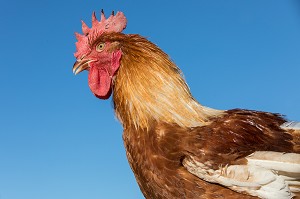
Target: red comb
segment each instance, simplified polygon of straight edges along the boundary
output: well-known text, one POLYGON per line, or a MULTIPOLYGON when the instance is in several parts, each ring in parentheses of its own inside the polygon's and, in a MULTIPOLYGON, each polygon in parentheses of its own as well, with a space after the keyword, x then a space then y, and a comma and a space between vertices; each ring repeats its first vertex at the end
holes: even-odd
POLYGON ((114 15, 113 11, 111 15, 107 20, 105 17, 103 10, 101 12, 101 19, 99 22, 96 17, 95 12, 93 12, 92 17, 92 27, 90 28, 86 25, 84 21, 82 21, 82 30, 83 34, 75 33, 76 37, 78 41, 76 43, 76 51, 74 55, 77 59, 79 59, 85 55, 90 51, 89 44, 92 41, 100 36, 105 32, 105 33, 116 32, 121 32, 126 28, 126 24, 127 22, 126 18, 122 12, 117 12, 116 16, 114 15))

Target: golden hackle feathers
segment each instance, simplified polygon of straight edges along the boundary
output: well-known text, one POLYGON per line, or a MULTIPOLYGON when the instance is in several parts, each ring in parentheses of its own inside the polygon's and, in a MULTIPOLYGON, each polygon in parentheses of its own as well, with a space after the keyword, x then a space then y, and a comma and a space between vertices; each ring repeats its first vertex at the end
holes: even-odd
POLYGON ((152 121, 164 121, 170 123, 175 123, 181 126, 190 127, 203 125, 208 121, 209 117, 214 116, 221 113, 221 111, 214 110, 200 105, 192 96, 188 86, 183 78, 180 70, 170 59, 167 54, 162 51, 155 45, 139 35, 126 35, 118 33, 109 36, 120 42, 122 52, 121 65, 115 78, 113 90, 114 90, 114 103, 116 114, 122 123, 124 127, 148 128, 152 121))

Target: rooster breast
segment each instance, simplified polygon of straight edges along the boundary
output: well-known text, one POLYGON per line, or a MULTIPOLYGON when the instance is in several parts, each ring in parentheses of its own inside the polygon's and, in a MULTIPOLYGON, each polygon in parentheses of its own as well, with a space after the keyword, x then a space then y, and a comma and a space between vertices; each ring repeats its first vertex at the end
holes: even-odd
POLYGON ((124 131, 123 138, 126 150, 126 154, 130 165, 140 188, 146 199, 178 199, 197 198, 211 199, 215 198, 238 199, 242 197, 246 199, 257 198, 238 193, 219 185, 210 183, 203 180, 191 173, 183 166, 182 162, 185 156, 181 141, 184 134, 186 134, 185 129, 164 124, 155 124, 149 131, 143 130, 127 129, 124 131))

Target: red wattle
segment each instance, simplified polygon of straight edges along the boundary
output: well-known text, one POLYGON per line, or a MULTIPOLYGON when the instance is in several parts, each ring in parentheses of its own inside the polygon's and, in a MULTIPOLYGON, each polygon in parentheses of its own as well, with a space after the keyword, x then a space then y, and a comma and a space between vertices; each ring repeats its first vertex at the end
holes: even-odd
POLYGON ((89 71, 88 78, 88 83, 91 90, 96 96, 103 99, 107 99, 110 95, 111 81, 112 81, 110 76, 109 75, 108 71, 104 68, 97 68, 99 67, 92 66, 89 71))

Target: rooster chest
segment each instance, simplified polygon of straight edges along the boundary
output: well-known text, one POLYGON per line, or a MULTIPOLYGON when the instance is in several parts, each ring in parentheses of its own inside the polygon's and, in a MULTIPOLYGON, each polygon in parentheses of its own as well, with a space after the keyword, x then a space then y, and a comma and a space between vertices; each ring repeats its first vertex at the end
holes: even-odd
POLYGON ((168 157, 161 156, 161 152, 157 145, 157 141, 153 137, 148 134, 143 134, 139 132, 131 133, 133 132, 124 131, 123 138, 126 151, 127 158, 133 172, 140 188, 146 198, 164 199, 171 198, 187 198, 184 188, 184 179, 180 173, 180 160, 176 161, 168 158, 168 157))
MULTIPOLYGON (((236 199, 241 198, 241 194, 232 191, 218 185, 212 184, 202 180, 190 173, 183 167, 182 162, 183 155, 182 152, 183 150, 176 141, 182 139, 171 137, 165 142, 161 140, 163 135, 161 131, 156 129, 152 131, 145 131, 125 130, 123 134, 123 138, 126 151, 127 159, 134 174, 137 182, 146 199, 197 199, 201 198, 208 199, 218 198, 223 199, 236 199)), ((244 198, 253 198, 248 196, 243 195, 244 198)))

